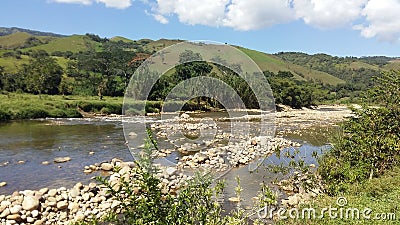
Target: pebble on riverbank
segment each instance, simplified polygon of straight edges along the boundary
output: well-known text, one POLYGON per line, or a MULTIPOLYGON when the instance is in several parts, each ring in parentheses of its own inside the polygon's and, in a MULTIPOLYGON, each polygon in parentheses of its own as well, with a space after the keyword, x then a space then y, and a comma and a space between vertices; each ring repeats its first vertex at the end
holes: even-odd
POLYGON ((72 159, 69 157, 58 157, 53 159, 54 163, 64 163, 69 161, 72 159))

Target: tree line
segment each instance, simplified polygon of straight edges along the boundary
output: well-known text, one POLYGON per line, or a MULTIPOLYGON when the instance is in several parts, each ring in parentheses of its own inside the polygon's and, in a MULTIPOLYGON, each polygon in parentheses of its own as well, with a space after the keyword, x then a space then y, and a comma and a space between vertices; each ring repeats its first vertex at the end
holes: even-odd
MULTIPOLYGON (((23 54, 29 54, 29 62, 21 66, 16 73, 6 73, 4 69, 0 67, 0 90, 8 92, 22 92, 35 94, 99 96, 100 100, 104 96, 122 96, 133 74, 141 62, 129 63, 136 55, 138 51, 145 52, 140 44, 133 42, 112 41, 90 34, 86 35, 94 40, 102 43, 102 51, 97 51, 93 49, 78 53, 54 51, 51 55, 43 50, 27 52, 23 54), (62 67, 54 55, 66 59, 66 64, 62 67)), ((365 89, 364 85, 370 86, 368 82, 363 82, 364 77, 357 82, 350 82, 334 86, 314 81, 306 81, 296 80, 290 72, 281 71, 276 74, 265 70, 264 75, 270 84, 275 98, 275 103, 287 105, 294 108, 309 107, 316 105, 322 102, 331 101, 345 97, 357 97, 356 91, 361 92, 365 89)), ((240 76, 230 69, 223 66, 202 61, 200 55, 191 51, 185 51, 179 57, 182 62, 191 57, 197 61, 183 64, 176 67, 172 74, 164 75, 157 81, 151 92, 148 100, 160 101, 164 99, 175 86, 184 80, 199 76, 208 76, 222 80, 236 91, 249 108, 257 108, 258 104, 254 94, 250 87, 240 76)), ((215 100, 204 98, 198 98, 198 103, 205 104, 211 107, 223 107, 215 100)), ((20 54, 15 50, 16 58, 20 54)), ((234 67, 239 65, 231 65, 234 67)))

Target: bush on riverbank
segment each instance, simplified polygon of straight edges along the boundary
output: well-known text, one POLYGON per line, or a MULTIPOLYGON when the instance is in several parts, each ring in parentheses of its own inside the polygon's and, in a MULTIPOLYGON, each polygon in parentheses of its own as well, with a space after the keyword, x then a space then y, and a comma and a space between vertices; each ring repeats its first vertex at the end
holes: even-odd
POLYGON ((110 98, 112 97, 105 97, 104 100, 99 100, 95 97, 83 96, 70 96, 48 95, 19 94, 15 93, 9 93, 7 94, 0 94, 0 121, 24 119, 30 119, 51 117, 58 118, 79 118, 83 115, 77 110, 80 109, 88 113, 117 114, 121 114, 122 108, 122 97, 110 98))
POLYGON ((10 112, 2 110, 1 108, 0 110, 0 121, 7 121, 11 119, 11 115, 10 112))
POLYGON ((400 158, 400 83, 399 72, 384 73, 376 79, 376 87, 369 94, 369 99, 374 99, 378 107, 374 107, 364 106, 360 109, 353 109, 355 116, 341 125, 343 132, 339 134, 333 144, 333 148, 322 157, 320 161, 319 173, 327 184, 327 191, 331 194, 335 194, 346 191, 349 186, 357 182, 364 182, 374 177, 378 177, 390 170, 397 165, 400 158), (391 85, 390 89, 386 88, 391 85))

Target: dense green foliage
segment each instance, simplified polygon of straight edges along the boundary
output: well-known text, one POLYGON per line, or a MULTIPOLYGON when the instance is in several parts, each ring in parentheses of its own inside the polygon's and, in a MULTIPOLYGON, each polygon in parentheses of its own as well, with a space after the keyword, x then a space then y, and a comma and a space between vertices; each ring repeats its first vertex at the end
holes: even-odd
POLYGON ((332 56, 325 54, 321 54, 309 55, 304 53, 292 52, 283 52, 276 54, 276 55, 286 61, 312 69, 322 71, 328 73, 347 82, 333 87, 330 90, 337 92, 338 98, 351 97, 358 97, 362 96, 363 92, 374 86, 374 83, 372 77, 378 74, 382 71, 382 67, 390 62, 394 58, 386 57, 363 57, 359 58, 355 57, 342 57, 332 56))
POLYGON ((365 105, 360 109, 353 109, 355 116, 344 122, 341 126, 343 131, 337 135, 336 139, 333 144, 333 148, 326 153, 321 159, 319 171, 323 179, 327 182, 328 190, 332 194, 345 191, 348 186, 356 182, 362 182, 371 178, 380 176, 398 164, 400 157, 400 83, 399 72, 386 72, 376 78, 376 87, 369 93, 368 98, 378 105, 376 107, 372 107, 365 105))
POLYGON ((68 118, 73 117, 82 117, 78 109, 82 110, 89 113, 96 113, 109 114, 113 113, 117 114, 121 114, 122 108, 122 97, 109 97, 105 98, 105 101, 101 101, 94 97, 80 96, 43 95, 8 93, 6 94, 0 94, 0 120, 41 118, 50 117, 68 118))
POLYGON ((297 80, 293 79, 293 75, 289 72, 279 72, 276 74, 264 72, 270 84, 273 91, 276 104, 281 104, 293 107, 294 108, 308 107, 315 106, 324 101, 333 100, 336 96, 332 96, 324 85, 314 82, 297 80))

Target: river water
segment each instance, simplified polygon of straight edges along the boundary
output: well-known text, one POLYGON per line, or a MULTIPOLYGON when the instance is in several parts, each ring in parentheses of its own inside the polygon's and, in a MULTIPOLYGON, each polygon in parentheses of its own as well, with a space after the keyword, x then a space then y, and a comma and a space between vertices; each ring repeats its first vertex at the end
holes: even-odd
MULTIPOLYGON (((97 119, 57 119, 14 121, 0 124, 0 182, 7 182, 6 186, 0 188, 0 194, 10 194, 15 191, 26 190, 35 190, 45 187, 52 188, 71 187, 78 182, 86 183, 93 182, 92 178, 101 173, 83 174, 84 166, 111 160, 113 158, 119 158, 125 161, 132 161, 133 158, 129 150, 124 137, 122 122, 117 120, 108 120, 104 118, 97 119), (60 164, 52 163, 55 157, 71 157, 71 161, 60 164), (51 162, 47 166, 41 163, 45 161, 51 162)), ((301 155, 305 155, 307 163, 316 163, 310 152, 315 151, 320 152, 326 148, 327 139, 318 128, 310 129, 301 134, 291 133, 282 135, 303 145, 299 148, 301 155)), ((241 177, 244 190, 258 189, 260 181, 265 179, 265 174, 257 173, 241 177)), ((234 177, 241 174, 248 173, 246 168, 240 168, 226 175, 228 182, 234 182, 234 177)), ((281 159, 273 156, 266 159, 266 163, 279 163, 281 159)), ((277 130, 284 130, 284 127, 277 130)))

